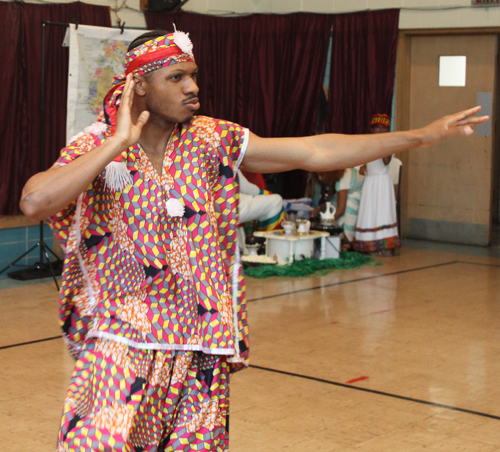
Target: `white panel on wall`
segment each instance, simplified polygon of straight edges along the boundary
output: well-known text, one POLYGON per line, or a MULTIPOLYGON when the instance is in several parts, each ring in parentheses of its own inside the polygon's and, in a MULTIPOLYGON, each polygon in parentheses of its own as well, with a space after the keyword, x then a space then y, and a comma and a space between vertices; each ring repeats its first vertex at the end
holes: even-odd
POLYGON ((208 11, 208 0, 190 0, 183 6, 183 10, 186 11, 201 13, 207 13, 208 11))
POLYGON ((461 87, 466 86, 466 64, 467 60, 466 56, 440 56, 439 61, 439 86, 448 87, 461 87))
POLYGON ((454 28, 459 27, 460 19, 459 14, 461 10, 455 9, 451 10, 424 11, 408 10, 401 10, 399 24, 399 29, 412 29, 435 28, 454 28))
MULTIPOLYGON (((140 29, 142 28, 146 29, 147 27, 145 17, 142 12, 136 11, 129 9, 124 8, 118 12, 118 16, 122 23, 125 23, 126 28, 136 28, 140 29)), ((111 15, 112 25, 117 26, 117 17, 112 11, 111 15)), ((135 6, 130 5, 131 8, 135 8, 139 9, 139 5, 135 6)))
POLYGON ((283 13, 298 12, 302 11, 302 0, 271 0, 272 13, 283 13))
POLYGON ((471 1, 469 0, 440 0, 440 6, 449 7, 463 6, 467 6, 467 7, 471 5, 471 1))
POLYGON ((414 8, 435 7, 440 6, 439 4, 439 0, 438 1, 434 0, 403 0, 403 7, 414 8))
POLYGON ((497 27, 500 25, 500 7, 491 7, 487 8, 479 7, 472 7, 474 8, 461 9, 459 15, 460 21, 459 26, 462 27, 488 26, 497 27))
POLYGON ((303 0, 302 5, 302 9, 304 12, 325 13, 334 13, 334 0, 303 0))
POLYGON ((334 7, 334 12, 338 13, 347 12, 351 12, 368 9, 368 0, 358 0, 354 1, 350 0, 335 0, 334 7))
POLYGON ((369 9, 375 10, 376 9, 388 9, 399 8, 403 6, 403 0, 368 0, 368 5, 369 9))
POLYGON ((212 14, 234 13, 238 14, 255 13, 270 13, 272 10, 272 0, 208 0, 208 12, 212 14))
MULTIPOLYGON (((241 2, 228 0, 208 0, 208 12, 216 14, 219 13, 228 13, 237 12, 238 7, 242 7, 241 2)), ((247 4, 246 10, 249 9, 247 4)))

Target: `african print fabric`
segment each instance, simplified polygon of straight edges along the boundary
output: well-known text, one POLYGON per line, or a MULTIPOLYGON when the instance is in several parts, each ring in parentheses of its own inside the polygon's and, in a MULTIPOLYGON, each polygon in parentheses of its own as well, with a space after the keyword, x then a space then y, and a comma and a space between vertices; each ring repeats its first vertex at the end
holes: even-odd
POLYGON ((225 356, 206 355, 200 352, 179 352, 137 349, 110 340, 94 340, 86 343, 77 362, 65 400, 58 440, 57 452, 126 451, 134 452, 199 451, 224 451, 228 448, 229 384, 229 365, 225 356))
MULTIPOLYGON (((236 241, 238 186, 235 175, 248 141, 248 130, 233 123, 200 116, 175 128, 167 146, 161 176, 157 172, 138 143, 124 152, 124 160, 134 182, 122 191, 112 191, 106 187, 104 170, 91 184, 78 200, 48 221, 65 250, 65 258, 60 295, 60 321, 65 338, 75 356, 88 338, 110 338, 117 342, 141 349, 199 351, 209 354, 230 355, 229 360, 238 368, 246 364, 248 357, 248 326, 243 284, 237 252, 236 241), (178 217, 168 215, 166 202, 174 198, 185 206, 184 216, 178 217)), ((75 141, 63 149, 56 165, 64 165, 101 144, 110 135, 110 126, 98 121, 77 137, 75 141)))
POLYGON ((401 242, 399 237, 390 237, 390 238, 366 242, 358 241, 353 242, 353 248, 357 251, 363 253, 373 253, 379 251, 390 250, 401 246, 401 242))

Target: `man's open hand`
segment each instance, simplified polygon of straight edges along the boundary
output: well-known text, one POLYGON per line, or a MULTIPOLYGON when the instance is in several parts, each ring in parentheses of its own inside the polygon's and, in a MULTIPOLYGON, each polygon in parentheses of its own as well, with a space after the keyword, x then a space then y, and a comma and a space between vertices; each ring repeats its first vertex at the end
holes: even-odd
POLYGON ((123 143, 125 148, 128 148, 138 142, 143 128, 149 118, 149 111, 142 111, 134 125, 131 112, 133 103, 133 89, 135 84, 132 74, 128 74, 127 77, 121 100, 121 104, 117 113, 117 122, 114 137, 120 139, 123 143))
POLYGON ((424 147, 436 144, 448 138, 455 137, 472 135, 474 131, 473 127, 486 122, 489 118, 489 116, 473 116, 481 110, 481 106, 476 106, 476 107, 453 114, 445 116, 435 121, 421 129, 422 135, 422 143, 421 147, 424 147))

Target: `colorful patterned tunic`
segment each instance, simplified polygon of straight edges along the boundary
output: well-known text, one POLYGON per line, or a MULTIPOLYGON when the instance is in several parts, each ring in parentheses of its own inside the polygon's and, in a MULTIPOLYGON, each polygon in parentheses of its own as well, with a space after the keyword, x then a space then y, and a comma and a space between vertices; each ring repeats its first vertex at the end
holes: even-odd
MULTIPOLYGON (((238 368, 246 364, 248 352, 248 331, 245 300, 236 241, 238 190, 236 172, 248 142, 248 130, 230 122, 200 116, 175 128, 168 143, 161 176, 157 173, 139 144, 132 146, 123 154, 134 184, 117 193, 105 187, 104 170, 77 200, 48 221, 66 252, 60 296, 60 321, 66 339, 73 351, 78 352, 87 338, 109 339, 141 349, 200 351, 208 354, 231 355, 230 361, 238 368), (171 197, 179 200, 185 207, 184 217, 169 216, 165 204, 171 197)), ((96 122, 64 149, 55 165, 64 165, 102 143, 110 134, 110 128, 104 122, 96 122)))

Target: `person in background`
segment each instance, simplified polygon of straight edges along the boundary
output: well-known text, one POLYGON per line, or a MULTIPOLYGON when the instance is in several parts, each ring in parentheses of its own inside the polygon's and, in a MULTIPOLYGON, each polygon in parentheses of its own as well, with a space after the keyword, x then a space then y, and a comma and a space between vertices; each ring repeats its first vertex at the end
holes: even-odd
POLYGON ((240 188, 239 211, 239 220, 240 224, 252 221, 258 220, 258 224, 257 229, 267 231, 281 228, 281 223, 285 218, 285 214, 283 206, 283 198, 278 194, 274 194, 266 190, 262 190, 256 185, 248 181, 241 171, 238 171, 238 175, 240 188))
MULTIPOLYGON (((353 248, 360 252, 379 255, 394 255, 394 249, 400 247, 400 239, 398 233, 395 197, 393 183, 389 173, 389 165, 392 155, 366 163, 366 175, 361 195, 361 199, 354 237, 353 248)), ((390 131, 390 116, 383 114, 374 114, 371 123, 371 132, 375 134, 386 133, 390 131)))
POLYGON ((321 186, 321 195, 319 205, 312 213, 313 217, 317 216, 320 212, 325 210, 326 202, 329 201, 336 207, 335 218, 338 226, 342 227, 344 235, 344 248, 349 248, 354 236, 364 178, 356 168, 347 168, 349 169, 326 172, 312 173, 312 181, 321 186))

